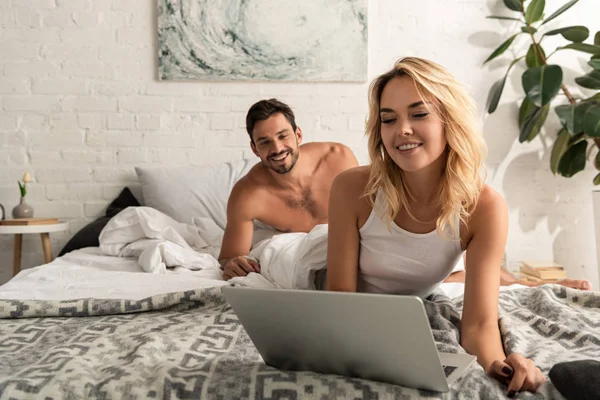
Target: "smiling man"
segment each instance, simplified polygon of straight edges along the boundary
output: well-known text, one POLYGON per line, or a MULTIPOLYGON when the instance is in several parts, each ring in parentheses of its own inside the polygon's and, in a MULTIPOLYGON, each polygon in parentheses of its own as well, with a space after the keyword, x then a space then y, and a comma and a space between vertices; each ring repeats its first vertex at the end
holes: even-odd
POLYGON ((328 222, 328 204, 331 185, 333 180, 340 172, 358 165, 357 159, 349 148, 339 143, 315 142, 302 145, 302 130, 296 124, 293 112, 289 106, 275 99, 258 101, 249 110, 246 117, 246 126, 252 150, 261 161, 236 183, 231 192, 227 206, 227 224, 219 257, 226 280, 238 276, 244 276, 251 272, 259 272, 260 266, 245 257, 251 249, 254 226, 253 221, 257 220, 281 232, 308 232, 317 225, 328 222))

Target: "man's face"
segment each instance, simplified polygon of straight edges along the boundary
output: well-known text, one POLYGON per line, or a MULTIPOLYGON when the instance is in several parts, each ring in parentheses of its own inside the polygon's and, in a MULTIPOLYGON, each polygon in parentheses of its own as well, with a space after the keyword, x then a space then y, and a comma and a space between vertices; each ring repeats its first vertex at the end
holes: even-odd
POLYGON ((290 124, 283 114, 277 113, 263 121, 259 121, 254 125, 253 134, 254 143, 251 143, 252 150, 261 160, 264 165, 274 171, 280 174, 284 174, 290 171, 296 163, 299 155, 299 145, 303 136, 299 127, 295 132, 290 124))

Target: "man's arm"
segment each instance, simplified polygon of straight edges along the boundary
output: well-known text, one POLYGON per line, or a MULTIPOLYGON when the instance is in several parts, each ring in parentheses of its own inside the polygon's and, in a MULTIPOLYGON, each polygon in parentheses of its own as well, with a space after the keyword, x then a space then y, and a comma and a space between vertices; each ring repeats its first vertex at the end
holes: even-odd
POLYGON ((251 248, 253 232, 253 222, 254 216, 252 215, 248 200, 249 196, 245 195, 242 185, 238 182, 234 187, 228 201, 227 208, 227 223, 221 246, 221 250, 219 257, 225 281, 237 276, 245 276, 251 272, 259 272, 260 269, 257 263, 246 258, 251 248))

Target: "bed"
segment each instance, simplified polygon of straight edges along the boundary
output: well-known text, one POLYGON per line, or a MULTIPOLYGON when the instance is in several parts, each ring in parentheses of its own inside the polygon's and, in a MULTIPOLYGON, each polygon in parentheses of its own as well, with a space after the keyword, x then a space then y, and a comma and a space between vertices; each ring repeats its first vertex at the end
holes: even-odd
MULTIPOLYGON (((23 271, 0 289, 0 399, 84 398, 255 399, 321 399, 506 398, 506 387, 486 376, 481 367, 475 365, 445 394, 419 390, 367 380, 306 372, 281 371, 266 366, 220 291, 225 283, 215 270, 172 269, 150 272, 141 263, 140 258, 108 256, 99 246, 73 251, 45 265, 23 271)), ((556 362, 600 358, 600 293, 584 292, 553 285, 535 288, 509 287, 500 293, 500 326, 506 350, 520 352, 533 359, 546 374, 556 362)), ((444 284, 425 304, 439 351, 465 352, 457 343, 463 284, 444 284)), ((312 246, 288 262, 309 265, 314 261, 305 256, 319 253, 323 241, 297 236, 294 246, 312 246)), ((549 380, 540 389, 535 398, 560 399, 564 398, 549 380)), ((290 279, 294 282, 310 280, 313 275, 294 274, 290 279)), ((269 240, 275 248, 289 244, 269 240)), ((218 225, 218 218, 208 216, 218 225)))

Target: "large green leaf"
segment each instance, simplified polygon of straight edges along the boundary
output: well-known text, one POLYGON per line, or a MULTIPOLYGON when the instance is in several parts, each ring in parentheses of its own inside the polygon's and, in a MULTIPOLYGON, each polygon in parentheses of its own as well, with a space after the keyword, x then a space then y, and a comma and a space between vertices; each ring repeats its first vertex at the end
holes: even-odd
POLYGON ((545 53, 542 47, 538 44, 531 44, 526 55, 526 64, 528 68, 540 67, 545 64, 545 53))
POLYGON ((537 107, 529 98, 525 97, 523 100, 519 109, 519 118, 518 116, 519 127, 522 127, 527 116, 529 116, 537 107))
POLYGON ((487 102, 486 108, 490 114, 494 112, 497 107, 503 91, 508 74, 515 63, 522 59, 524 57, 521 57, 514 60, 509 66, 503 78, 494 83, 489 92, 487 102))
POLYGON ((558 134, 553 146, 551 153, 550 160, 550 167, 553 174, 556 174, 558 170, 558 165, 561 157, 564 153, 568 146, 570 135, 564 128, 558 134))
POLYGON ((552 20, 560 15, 570 8, 579 1, 577 0, 571 0, 566 4, 561 7, 556 11, 553 13, 542 22, 542 25, 552 20))
POLYGON ((557 29, 546 32, 543 36, 550 36, 560 34, 566 39, 573 42, 582 42, 589 37, 589 29, 584 26, 571 26, 557 29))
POLYGON ((546 105, 554 98, 560 89, 563 76, 561 67, 557 65, 543 65, 542 67, 530 68, 525 71, 522 76, 522 86, 527 96, 539 107, 546 105))
POLYGON ((591 54, 600 55, 600 45, 594 45, 583 43, 571 43, 565 46, 561 47, 560 47, 556 50, 565 49, 571 49, 591 54))
POLYGON ((586 154, 588 142, 584 140, 573 145, 566 150, 560 159, 558 167, 558 172, 565 177, 571 177, 585 168, 586 160, 586 154))
POLYGON ((545 0, 532 0, 527 9, 525 13, 525 19, 528 25, 541 19, 542 19, 545 6, 545 0))
POLYGON ((515 34, 508 39, 504 42, 497 48, 494 51, 484 62, 483 64, 485 64, 503 53, 508 49, 514 40, 519 34, 515 34))
POLYGON ((583 121, 583 129, 586 134, 592 137, 596 138, 600 137, 600 104, 595 104, 587 110, 584 116, 583 121))
POLYGON ((600 60, 596 59, 593 59, 588 62, 588 64, 591 66, 596 70, 600 70, 600 60))
POLYGON ((589 102, 580 102, 576 104, 573 119, 573 132, 571 133, 578 134, 583 133, 584 129, 583 123, 585 115, 592 106, 596 104, 595 102, 589 102))
POLYGON ((535 34, 537 31, 537 29, 532 26, 524 26, 520 28, 523 33, 535 34))
POLYGON ((598 173, 595 177, 593 181, 594 186, 595 185, 599 185, 600 183, 600 173, 598 173))
POLYGON ((590 89, 600 89, 600 70, 594 70, 583 76, 575 78, 576 83, 583 87, 590 89))
POLYGON ((522 4, 521 0, 504 0, 504 3, 510 10, 515 11, 519 11, 519 12, 523 10, 522 4))
POLYGON ((600 170, 600 151, 598 151, 594 160, 594 165, 597 170, 600 170))
POLYGON ((594 44, 600 46, 600 31, 596 32, 596 33, 594 37, 594 44))
POLYGON ((522 21, 521 19, 512 17, 500 16, 491 15, 486 17, 486 18, 491 19, 505 20, 518 21, 522 21))
POLYGON ((565 129, 572 134, 581 133, 574 130, 575 111, 576 108, 574 104, 570 104, 566 105, 562 105, 555 108, 555 111, 559 118, 561 123, 565 129))
POLYGON ((546 105, 540 108, 536 106, 534 110, 529 114, 525 118, 522 125, 520 126, 520 130, 519 141, 522 143, 526 141, 530 141, 534 139, 538 134, 543 126, 546 120, 549 111, 550 105, 546 105))

